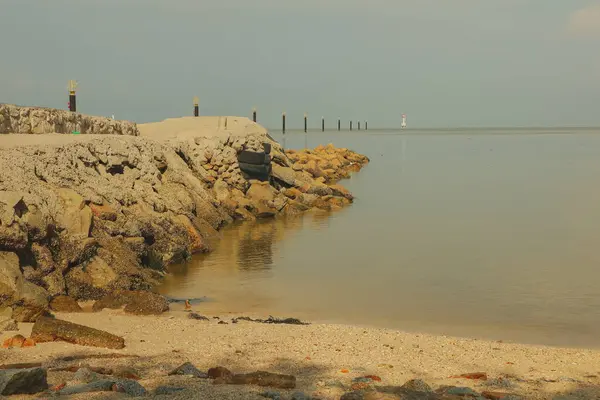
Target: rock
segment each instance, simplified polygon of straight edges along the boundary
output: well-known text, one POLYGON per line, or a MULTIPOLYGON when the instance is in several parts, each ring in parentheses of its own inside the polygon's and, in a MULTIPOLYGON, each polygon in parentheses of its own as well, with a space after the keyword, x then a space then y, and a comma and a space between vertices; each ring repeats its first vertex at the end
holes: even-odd
POLYGON ((168 374, 169 376, 178 375, 189 375, 193 376, 197 378, 209 378, 207 377, 215 378, 210 376, 210 369, 208 374, 197 369, 194 365, 189 362, 186 362, 173 370, 168 374))
POLYGON ((200 320, 209 321, 209 318, 206 317, 196 313, 192 313, 188 314, 188 316, 189 319, 200 320))
POLYGON ((136 315, 158 315, 169 310, 168 301, 162 296, 151 292, 141 291, 117 291, 103 297, 94 303, 92 307, 93 311, 100 311, 105 308, 116 309, 125 306, 124 311, 136 315))
POLYGON ((64 188, 56 190, 64 204, 64 212, 59 216, 58 223, 67 230, 68 234, 87 237, 89 236, 92 221, 92 211, 85 203, 84 198, 72 189, 64 188))
POLYGON ((47 312, 48 308, 48 292, 40 286, 38 286, 31 282, 23 281, 21 291, 19 295, 19 299, 13 304, 12 318, 19 322, 35 322, 36 319, 47 312))
POLYGON ((460 378, 476 380, 487 380, 487 374, 484 372, 474 372, 470 373, 467 373, 451 377, 454 378, 460 378))
POLYGON ((70 386, 65 387, 57 392, 58 395, 72 395, 82 393, 102 392, 111 391, 113 386, 116 382, 115 380, 106 379, 102 379, 88 383, 70 386))
POLYGON ((0 322, 0 332, 5 331, 17 331, 19 330, 17 322, 13 319, 7 319, 0 322))
POLYGON ((270 399, 277 400, 281 400, 281 395, 279 392, 273 391, 266 391, 259 394, 263 397, 270 399))
POLYGON ((262 182, 257 182, 252 184, 246 193, 246 196, 250 199, 254 201, 252 202, 258 203, 262 201, 266 202, 273 201, 274 197, 276 193, 272 187, 267 184, 263 184, 262 182))
POLYGON ((19 334, 18 334, 4 340, 2 346, 4 348, 19 348, 24 347, 24 342, 25 344, 26 339, 25 337, 19 334))
POLYGON ((57 312, 65 312, 70 313, 79 312, 83 312, 83 310, 76 300, 68 296, 60 295, 62 296, 57 296, 52 299, 50 303, 50 309, 57 312))
POLYGON ((155 394, 156 396, 163 395, 170 395, 178 393, 185 390, 185 388, 183 387, 162 386, 160 386, 155 389, 154 395, 155 394))
POLYGON ((227 368, 219 366, 208 369, 208 374, 207 374, 209 378, 214 379, 221 379, 227 381, 228 381, 232 378, 233 374, 227 368))
POLYGON ((137 397, 146 395, 147 393, 146 389, 140 384, 134 380, 121 380, 112 385, 112 390, 116 392, 120 392, 128 394, 128 395, 137 397))
POLYGON ((432 388, 426 383, 423 380, 419 379, 414 379, 407 381, 403 386, 402 384, 402 388, 416 391, 425 392, 432 392, 432 388))
POLYGON ((74 380, 79 382, 88 383, 99 380, 100 378, 99 374, 96 373, 87 368, 83 367, 84 368, 79 368, 75 373, 73 377, 74 380))
POLYGON ((0 252, 0 308, 11 305, 19 298, 21 289, 23 284, 23 278, 20 270, 18 257, 15 253, 9 252, 0 252))
POLYGON ((103 331, 61 320, 44 317, 39 317, 32 328, 31 338, 40 343, 44 342, 61 341, 86 346, 101 347, 115 349, 121 349, 125 347, 124 338, 103 331))
POLYGON ((20 394, 35 394, 48 389, 47 376, 47 370, 43 368, 31 368, 29 369, 10 369, 0 370, 0 395, 6 396, 20 394))
POLYGON ((109 205, 102 205, 90 204, 90 208, 93 215, 97 218, 104 220, 113 221, 117 221, 117 214, 113 207, 109 205))
POLYGON ((292 389, 296 387, 296 377, 292 375, 284 375, 261 371, 245 374, 235 374, 228 383, 235 384, 248 384, 286 389, 292 389))

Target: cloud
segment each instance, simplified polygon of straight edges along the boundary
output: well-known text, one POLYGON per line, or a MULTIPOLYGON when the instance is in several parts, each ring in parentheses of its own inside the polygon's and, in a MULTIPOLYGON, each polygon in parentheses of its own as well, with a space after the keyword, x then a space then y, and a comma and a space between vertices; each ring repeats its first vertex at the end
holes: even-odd
POLYGON ((567 32, 571 35, 577 37, 585 37, 600 38, 600 2, 597 3, 576 11, 571 14, 567 25, 567 32))

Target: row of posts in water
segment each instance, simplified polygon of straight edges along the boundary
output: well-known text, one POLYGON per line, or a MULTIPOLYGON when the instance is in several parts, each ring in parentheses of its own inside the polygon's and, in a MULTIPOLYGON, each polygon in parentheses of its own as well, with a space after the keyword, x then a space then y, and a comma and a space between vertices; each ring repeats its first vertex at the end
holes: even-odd
MULTIPOLYGON (((76 112, 76 88, 78 84, 77 81, 71 80, 69 83, 69 101, 68 106, 70 111, 76 112)), ((193 100, 194 108, 194 116, 199 117, 199 99, 196 95, 193 100)), ((282 131, 285 135, 286 129, 286 113, 282 112, 282 131)), ((308 114, 304 113, 304 132, 307 132, 308 128, 308 114)), ((255 123, 257 122, 257 111, 254 107, 252 114, 252 118, 255 123)), ((321 123, 321 130, 325 132, 325 118, 322 116, 321 123)), ((337 130, 341 131, 341 119, 338 117, 337 124, 337 130)), ((349 128, 351 132, 353 129, 353 121, 349 121, 349 128)), ((361 122, 357 120, 357 129, 361 131, 361 122)), ((364 130, 368 130, 368 122, 364 120, 364 130)))

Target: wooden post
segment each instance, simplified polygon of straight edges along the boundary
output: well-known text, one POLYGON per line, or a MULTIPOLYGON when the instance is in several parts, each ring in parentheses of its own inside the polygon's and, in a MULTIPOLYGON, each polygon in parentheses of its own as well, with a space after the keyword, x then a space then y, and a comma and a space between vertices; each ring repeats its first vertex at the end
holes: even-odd
POLYGON ((282 114, 282 131, 284 135, 286 131, 286 114, 284 111, 282 114))
POLYGON ((341 129, 341 120, 338 116, 338 131, 342 130, 341 129))
POLYGON ((194 116, 197 117, 199 116, 199 99, 196 95, 193 100, 194 108, 194 116))
POLYGON ((357 121, 357 127, 360 132, 361 126, 360 121, 357 121))
POLYGON ((323 116, 322 118, 322 132, 324 132, 325 128, 325 120, 323 116))
POLYGON ((368 130, 368 121, 365 120, 365 130, 368 130))
POLYGON ((71 112, 76 112, 76 90, 78 83, 78 82, 74 80, 70 80, 69 83, 68 87, 69 91, 69 101, 68 105, 71 112))
POLYGON ((350 122, 350 130, 351 132, 353 127, 353 123, 351 120, 350 122))
POLYGON ((307 113, 304 113, 304 131, 306 134, 307 130, 307 113))
POLYGON ((255 106, 253 109, 253 122, 255 122, 256 124, 257 120, 257 110, 255 106))

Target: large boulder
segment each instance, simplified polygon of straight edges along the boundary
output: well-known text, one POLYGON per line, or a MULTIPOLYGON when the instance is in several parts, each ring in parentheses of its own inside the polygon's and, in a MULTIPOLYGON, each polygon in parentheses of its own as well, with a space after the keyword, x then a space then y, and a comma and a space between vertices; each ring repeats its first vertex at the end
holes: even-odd
POLYGON ((19 266, 19 260, 17 254, 10 252, 0 252, 0 308, 12 305, 12 304, 18 297, 22 289, 23 279, 19 266))
POLYGON ((93 214, 91 209, 85 203, 84 198, 72 189, 62 188, 57 191, 63 203, 64 210, 59 217, 59 225, 66 229, 69 234, 77 236, 89 237, 93 214))
POLYGON ((48 293, 45 289, 30 282, 24 281, 18 300, 12 305, 13 310, 12 314, 12 318, 19 322, 33 322, 37 320, 37 318, 47 313, 49 304, 48 303, 48 293))
POLYGON ((157 315, 169 310, 169 302, 162 296, 151 292, 143 291, 116 291, 103 297, 94 303, 92 307, 93 311, 100 311, 105 308, 113 309, 117 309, 125 306, 124 311, 132 314, 141 315, 157 315))

